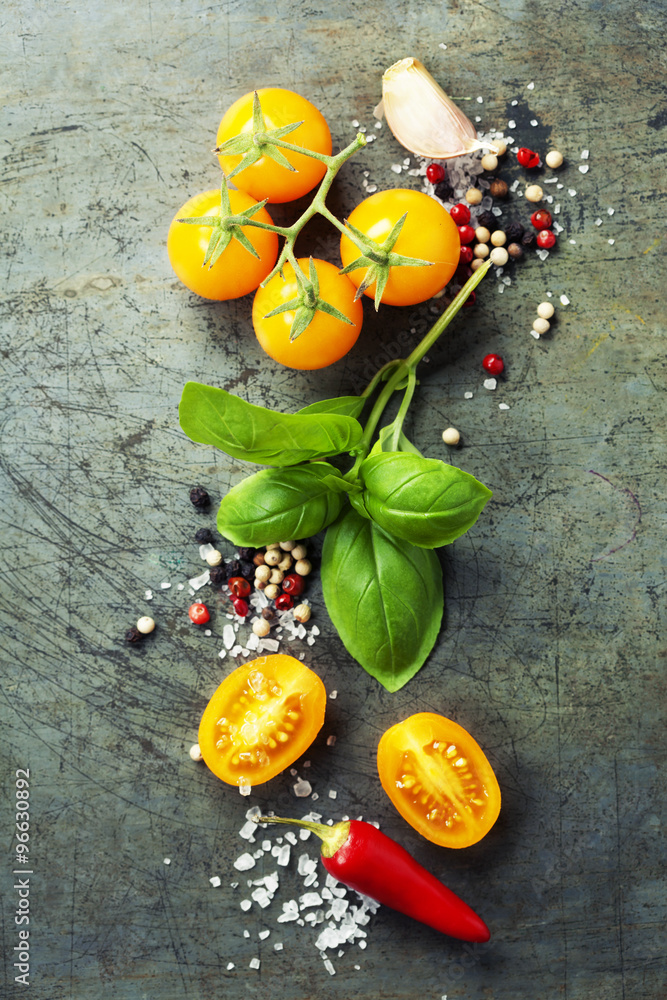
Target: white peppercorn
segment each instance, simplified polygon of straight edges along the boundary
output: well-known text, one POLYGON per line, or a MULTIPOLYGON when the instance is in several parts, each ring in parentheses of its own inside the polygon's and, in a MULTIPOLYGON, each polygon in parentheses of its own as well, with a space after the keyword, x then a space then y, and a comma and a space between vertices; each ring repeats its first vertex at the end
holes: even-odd
POLYGON ((279 543, 279 547, 284 551, 290 552, 296 545, 296 541, 284 541, 279 543))
POLYGON ((271 627, 269 621, 262 618, 252 623, 252 632, 259 637, 265 637, 270 633, 271 627))
POLYGON ((460 441, 460 433, 455 427, 447 427, 442 433, 442 438, 445 444, 452 446, 458 445, 460 441))
POLYGON ((481 259, 486 258, 489 254, 489 246, 485 243, 482 242, 477 244, 474 248, 473 253, 475 258, 481 259))
POLYGON ((491 253, 490 258, 493 263, 498 266, 504 266, 509 261, 509 255, 507 251, 504 247, 495 247, 491 253))
POLYGON ((310 561, 306 559, 298 560, 294 567, 295 570, 299 575, 304 576, 309 575, 312 570, 312 565, 310 561))
POLYGON ((550 329, 550 325, 549 321, 543 318, 537 317, 533 323, 533 330, 541 335, 546 333, 550 329))
POLYGON ((281 551, 278 549, 267 549, 265 556, 265 564, 272 567, 277 565, 281 561, 282 555, 281 551))
POLYGON ((269 581, 272 570, 268 565, 264 564, 256 568, 255 575, 255 586, 260 582, 265 583, 269 581))
POLYGON ((136 626, 137 630, 142 634, 150 634, 155 628, 155 621, 151 617, 143 616, 137 621, 136 626))
POLYGON ((294 618, 301 623, 307 622, 311 616, 311 607, 307 604, 303 603, 296 606, 293 611, 294 618))
POLYGON ((476 270, 484 264, 484 260, 481 258, 475 258, 472 262, 470 266, 472 271, 476 270))
POLYGON ((270 584, 278 584, 282 583, 285 574, 278 568, 274 568, 271 572, 269 580, 270 584))
POLYGON ((293 561, 292 556, 287 552, 278 564, 278 569, 282 570, 283 572, 287 572, 291 568, 293 561))
POLYGON ((206 555, 205 560, 209 566, 214 567, 220 565, 222 561, 222 555, 220 551, 215 548, 206 555))
POLYGON ((537 310, 538 316, 544 319, 550 319, 554 314, 555 310, 553 304, 550 302, 546 301, 538 304, 537 310))
POLYGON ((545 157, 545 161, 548 166, 553 169, 560 167, 562 164, 564 159, 562 154, 557 150, 550 150, 545 157))
POLYGON ((264 590, 264 594, 268 599, 273 600, 278 596, 280 592, 280 587, 276 584, 268 584, 264 590))
POLYGON ((525 191, 525 196, 528 201, 536 203, 542 200, 543 194, 543 189, 539 185, 535 184, 527 187, 525 191))
POLYGON ((203 758, 199 744, 195 744, 191 746, 189 751, 189 755, 192 760, 197 762, 202 760, 203 758))
POLYGON ((305 545, 299 544, 292 550, 291 555, 294 561, 297 561, 306 557, 307 555, 307 549, 305 545))
POLYGON ((481 191, 477 188, 470 188, 465 195, 466 202, 471 205, 477 205, 481 203, 483 196, 481 191))
POLYGON ((504 246, 507 240, 505 232, 501 230, 497 230, 491 234, 491 242, 493 246, 500 247, 504 246))
POLYGON ((498 166, 498 160, 497 156, 493 153, 488 153, 483 156, 481 160, 481 164, 482 168, 486 171, 494 171, 498 166))
POLYGON ((490 230, 484 226, 480 226, 475 229, 475 236, 477 240, 481 243, 488 243, 491 236, 490 230))

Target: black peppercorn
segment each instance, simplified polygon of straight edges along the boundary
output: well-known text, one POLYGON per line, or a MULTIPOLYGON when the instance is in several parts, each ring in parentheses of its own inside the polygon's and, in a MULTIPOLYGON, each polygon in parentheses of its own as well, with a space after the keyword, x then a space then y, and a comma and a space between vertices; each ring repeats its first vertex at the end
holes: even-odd
POLYGON ((242 564, 240 560, 234 559, 229 562, 226 567, 226 574, 229 578, 237 576, 243 576, 242 568, 242 564))
POLYGON ((220 587, 224 585, 230 575, 230 568, 219 565, 211 568, 209 576, 211 584, 217 587, 220 587))
POLYGON ((252 560, 256 551, 254 548, 248 547, 238 547, 238 556, 240 560, 252 560))
POLYGON ((454 196, 453 188, 445 181, 435 186, 435 194, 437 198, 444 202, 452 201, 454 196))
POLYGON ((201 486, 191 488, 189 496, 191 502, 197 509, 202 509, 206 507, 210 504, 210 497, 206 490, 201 486))
POLYGON ((261 615, 265 620, 270 621, 275 618, 275 613, 272 608, 267 606, 262 609, 261 615))
POLYGON ((491 211, 482 211, 477 217, 477 226, 486 228, 490 231, 494 231, 497 226, 496 218, 491 211))
POLYGON ((143 637, 142 633, 134 626, 125 633, 125 638, 127 642, 131 643, 135 643, 141 640, 143 637))
POLYGON ((524 234, 526 228, 519 222, 511 222, 504 230, 506 234, 508 242, 516 242, 520 241, 524 234))
POLYGON ((517 242, 512 242, 507 246, 507 250, 510 257, 515 260, 518 260, 524 257, 524 252, 521 246, 517 242))
POLYGON ((200 544, 209 544, 213 543, 213 536, 211 531, 207 528, 201 528, 196 532, 194 537, 196 542, 200 544))
POLYGON ((530 248, 534 246, 536 241, 536 234, 529 231, 523 235, 521 241, 521 245, 526 248, 530 248))
POLYGON ((240 570, 239 575, 250 581, 254 581, 255 571, 255 566, 252 561, 245 559, 240 559, 239 564, 240 570))

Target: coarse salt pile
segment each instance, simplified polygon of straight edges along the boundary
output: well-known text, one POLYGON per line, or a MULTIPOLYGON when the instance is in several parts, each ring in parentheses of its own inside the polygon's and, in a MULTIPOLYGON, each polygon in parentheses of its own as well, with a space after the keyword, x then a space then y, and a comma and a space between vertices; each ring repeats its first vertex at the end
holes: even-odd
MULTIPOLYGON (((244 883, 230 882, 230 889, 242 891, 243 897, 238 903, 242 913, 249 913, 255 908, 261 913, 274 903, 282 908, 274 920, 277 925, 295 923, 301 927, 311 927, 315 933, 312 942, 321 955, 324 966, 331 976, 337 972, 328 953, 336 949, 336 958, 344 958, 346 947, 356 944, 363 951, 366 947, 369 922, 381 904, 346 887, 322 869, 318 850, 313 858, 308 852, 298 850, 301 843, 310 839, 311 831, 302 828, 297 832, 290 830, 272 840, 264 831, 273 829, 267 824, 259 824, 261 809, 254 805, 245 814, 245 822, 239 831, 239 836, 248 846, 261 842, 254 851, 244 850, 234 862, 234 868, 240 872, 247 872, 257 867, 274 869, 244 883), (282 900, 276 898, 281 887, 281 877, 289 887, 289 898, 282 900), (302 892, 294 891, 296 878, 302 881, 302 892), (278 868, 284 869, 284 875, 279 873, 278 868)), ((258 941, 266 941, 275 932, 265 927, 257 935, 258 941)), ((310 812, 301 817, 305 821, 321 822, 321 814, 310 812)), ((259 969, 261 960, 255 957, 249 961, 248 968, 259 969)), ((208 879, 215 888, 222 884, 219 875, 208 879)), ((273 951, 283 951, 284 941, 273 942, 273 951)), ((252 932, 248 927, 243 936, 252 940, 252 932)), ((227 969, 235 967, 231 962, 227 969)))

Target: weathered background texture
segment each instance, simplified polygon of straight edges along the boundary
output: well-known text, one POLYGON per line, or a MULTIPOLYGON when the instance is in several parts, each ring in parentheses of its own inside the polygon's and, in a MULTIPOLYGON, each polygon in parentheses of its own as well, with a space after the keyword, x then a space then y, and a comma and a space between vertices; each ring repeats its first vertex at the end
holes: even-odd
MULTIPOLYGON (((203 1000, 241 997, 490 1000, 659 998, 665 995, 663 827, 664 765, 665 452, 665 5, 659 0, 376 2, 259 2, 7 0, 2 24, 2 470, 3 960, 2 996, 55 1000, 203 1000), (488 919, 493 939, 473 951, 385 909, 372 919, 366 951, 350 946, 328 975, 307 927, 275 923, 281 902, 302 890, 293 863, 270 910, 241 914, 232 861, 244 848, 237 834, 249 804, 294 813, 293 778, 286 773, 245 800, 187 757, 202 708, 230 664, 217 658, 224 616, 218 611, 210 640, 188 624, 188 594, 175 586, 201 570, 193 532, 215 516, 198 516, 188 502, 189 486, 202 482, 217 500, 246 470, 214 449, 192 445, 178 429, 177 405, 184 382, 191 377, 286 410, 363 387, 383 348, 403 354, 432 321, 431 308, 370 310, 358 345, 346 359, 322 373, 300 374, 276 366, 258 348, 250 324, 251 297, 225 305, 199 301, 174 280, 164 242, 171 216, 189 196, 219 183, 211 150, 220 115, 235 98, 256 86, 282 85, 305 94, 324 111, 338 146, 352 139, 354 118, 370 127, 383 69, 406 54, 418 55, 487 130, 517 120, 516 136, 543 151, 552 143, 568 155, 560 249, 542 264, 533 254, 501 296, 492 277, 423 368, 410 434, 426 454, 447 458, 440 434, 449 423, 461 428, 466 446, 449 457, 492 487, 495 497, 474 529, 444 552, 447 621, 428 664, 401 692, 389 696, 349 658, 328 621, 316 579, 309 591, 322 634, 315 646, 295 645, 338 698, 329 703, 326 727, 309 753, 311 778, 326 816, 359 815, 376 820, 488 919), (473 733, 491 758, 504 793, 500 819, 484 842, 461 853, 424 842, 394 811, 376 779, 375 749, 384 728, 425 708, 453 716, 473 733), (14 987, 13 796, 15 768, 31 769, 31 988, 14 987), (551 334, 537 343, 527 333, 545 292, 570 297, 551 334), (503 353, 508 374, 495 393, 482 389, 481 359, 490 349, 503 353), (157 633, 137 649, 123 643, 124 630, 145 612, 157 618, 157 633), (591 149, 587 176, 576 170, 583 148, 591 149)), ((343 216, 361 199, 364 170, 379 187, 393 186, 404 152, 384 128, 373 145, 344 166, 330 203, 343 216)), ((331 231, 315 223, 302 235, 299 251, 337 251, 331 231)))

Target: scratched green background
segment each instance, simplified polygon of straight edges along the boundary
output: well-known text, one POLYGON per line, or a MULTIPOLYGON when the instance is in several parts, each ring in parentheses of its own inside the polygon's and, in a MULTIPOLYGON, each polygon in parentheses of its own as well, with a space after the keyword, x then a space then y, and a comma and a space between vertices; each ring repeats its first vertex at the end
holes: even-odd
MULTIPOLYGON (((13 997, 12 813, 14 769, 30 767, 32 788, 32 987, 15 993, 42 1000, 216 1000, 220 997, 452 999, 637 1000, 664 996, 664 805, 665 509, 665 8, 662 2, 496 0, 434 3, 246 2, 7 0, 0 43, 5 108, 2 114, 2 545, 3 997, 13 997), (492 929, 491 943, 473 952, 385 909, 373 919, 367 951, 349 947, 330 978, 303 927, 283 925, 284 952, 263 947, 260 973, 247 968, 262 919, 242 916, 231 892, 208 886, 211 873, 231 880, 245 802, 187 757, 200 712, 224 672, 215 636, 207 642, 188 625, 177 583, 201 568, 192 535, 203 523, 186 500, 190 485, 203 482, 217 499, 246 473, 237 462, 184 439, 175 412, 183 381, 193 377, 287 411, 337 393, 359 392, 383 349, 403 354, 431 322, 431 309, 367 311, 363 336, 347 359, 320 374, 294 373, 270 363, 251 335, 251 299, 220 305, 197 300, 174 280, 163 248, 169 220, 186 198, 219 182, 211 147, 222 111, 254 86, 283 85, 304 93, 324 111, 339 146, 354 135, 353 118, 370 125, 384 67, 407 54, 418 55, 453 95, 485 98, 464 106, 489 129, 516 117, 521 140, 561 147, 570 157, 560 247, 543 265, 533 255, 501 296, 493 278, 424 366, 409 433, 426 454, 447 458, 439 434, 450 422, 462 430, 466 447, 448 457, 492 487, 495 497, 474 529, 442 554, 446 578, 446 624, 426 667, 403 691, 389 696, 351 661, 328 622, 316 581, 310 591, 322 635, 305 659, 339 695, 310 754, 314 788, 339 790, 330 814, 372 817, 481 912, 492 929), (423 841, 397 816, 379 788, 374 761, 378 736, 389 724, 424 708, 449 714, 471 730, 493 761, 504 794, 500 819, 484 842, 465 852, 447 852, 423 841), (527 333, 545 291, 570 296, 551 334, 537 343, 527 333), (480 360, 491 349, 503 353, 508 374, 494 394, 483 390, 480 360), (158 619, 157 633, 138 649, 123 644, 124 629, 146 611, 158 619), (586 177, 575 169, 582 148, 592 151, 586 177)), ((386 131, 344 168, 329 203, 342 216, 360 199, 364 169, 381 188, 397 181, 389 167, 405 155, 386 131)), ((284 812, 296 809, 288 774, 257 790, 249 801, 284 812)), ((316 222, 300 240, 299 251, 335 254, 335 239, 316 222)), ((284 876, 287 898, 301 888, 293 869, 284 876)), ((274 928, 278 902, 265 920, 274 928)))

